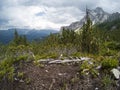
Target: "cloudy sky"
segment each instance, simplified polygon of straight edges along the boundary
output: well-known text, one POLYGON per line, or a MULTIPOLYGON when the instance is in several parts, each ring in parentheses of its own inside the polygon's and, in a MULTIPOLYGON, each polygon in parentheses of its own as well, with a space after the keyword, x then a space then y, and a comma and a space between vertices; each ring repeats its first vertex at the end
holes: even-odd
POLYGON ((93 9, 97 7, 102 7, 105 11, 109 13, 116 12, 120 12, 120 0, 0 0, 0 29, 14 28, 20 28, 37 29, 54 29, 59 30, 60 27, 65 25, 69 25, 70 23, 81 19, 84 15, 86 4, 88 8, 93 9))

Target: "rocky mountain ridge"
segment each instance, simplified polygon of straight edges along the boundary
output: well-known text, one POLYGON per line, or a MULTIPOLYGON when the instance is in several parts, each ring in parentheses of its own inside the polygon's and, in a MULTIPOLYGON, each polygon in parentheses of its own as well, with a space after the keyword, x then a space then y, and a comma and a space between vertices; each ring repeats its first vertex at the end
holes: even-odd
MULTIPOLYGON (((100 23, 107 21, 110 21, 120 18, 120 13, 117 12, 112 14, 105 12, 102 8, 98 7, 97 8, 92 10, 88 9, 87 9, 89 13, 89 17, 90 17, 93 23, 93 24, 100 23)), ((64 27, 64 29, 75 30, 81 28, 83 24, 85 21, 86 16, 85 16, 79 21, 77 21, 72 23, 68 26, 62 26, 61 29, 61 31, 64 27)))

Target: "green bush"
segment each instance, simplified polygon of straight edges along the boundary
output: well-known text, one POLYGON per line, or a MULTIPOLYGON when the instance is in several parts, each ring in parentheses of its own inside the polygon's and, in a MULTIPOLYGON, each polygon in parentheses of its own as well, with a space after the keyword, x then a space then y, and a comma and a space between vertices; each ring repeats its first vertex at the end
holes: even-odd
POLYGON ((77 57, 81 57, 81 53, 77 52, 75 53, 74 53, 70 56, 77 57))
POLYGON ((7 78, 12 81, 13 81, 14 72, 14 68, 12 67, 8 67, 10 68, 5 68, 4 70, 0 70, 0 82, 5 75, 6 77, 7 78))
POLYGON ((54 59, 58 58, 58 55, 53 53, 51 54, 52 53, 48 54, 44 54, 38 55, 35 56, 35 60, 44 59, 54 59))
POLYGON ((25 80, 26 84, 30 84, 31 83, 31 79, 30 78, 26 78, 25 80))
POLYGON ((47 58, 57 59, 58 57, 58 55, 56 54, 50 54, 50 56, 49 54, 47 58))
POLYGON ((11 59, 7 60, 8 59, 1 61, 0 66, 0 81, 5 75, 6 77, 7 78, 12 81, 13 80, 14 72, 14 67, 12 65, 13 61, 9 60, 11 59))
POLYGON ((1 80, 4 76, 6 72, 5 70, 0 70, 0 82, 1 80))
POLYGON ((21 79, 25 78, 24 77, 24 72, 18 72, 18 73, 17 77, 21 79))
POLYGON ((26 56, 20 56, 15 58, 13 57, 7 57, 3 60, 0 62, 0 81, 5 75, 6 78, 12 81, 13 81, 14 71, 14 67, 13 66, 15 63, 20 61, 21 60, 25 60, 26 58, 26 56))
POLYGON ((109 77, 111 76, 105 75, 102 79, 101 81, 104 88, 105 89, 109 90, 107 88, 113 83, 112 79, 109 77))
POLYGON ((114 50, 112 50, 108 49, 108 50, 105 49, 101 51, 101 55, 104 56, 113 56, 117 54, 118 53, 114 50))
POLYGON ((111 59, 109 58, 102 61, 102 68, 105 69, 109 69, 116 68, 119 64, 119 63, 117 59, 111 59))
POLYGON ((8 73, 8 79, 12 81, 13 81, 14 77, 13 79, 15 73, 14 72, 14 67, 10 67, 8 73))
POLYGON ((22 55, 16 58, 18 59, 15 61, 26 60, 27 60, 28 56, 26 55, 22 55))
POLYGON ((0 81, 5 75, 7 79, 8 77, 9 80, 13 80, 14 72, 14 67, 12 66, 14 61, 15 60, 11 57, 7 58, 6 58, 0 62, 0 81))
POLYGON ((45 54, 41 54, 43 55, 37 55, 35 56, 35 60, 43 59, 47 59, 47 55, 45 54))
POLYGON ((106 47, 112 50, 120 50, 120 43, 114 42, 106 42, 105 45, 106 47))
POLYGON ((80 69, 82 70, 87 69, 89 70, 94 66, 90 64, 89 65, 88 61, 85 61, 81 64, 80 69))
POLYGON ((81 74, 86 75, 86 72, 90 73, 93 77, 97 77, 98 75, 98 71, 94 69, 95 65, 93 64, 89 64, 88 61, 85 61, 81 64, 80 69, 81 71, 82 69, 81 74))

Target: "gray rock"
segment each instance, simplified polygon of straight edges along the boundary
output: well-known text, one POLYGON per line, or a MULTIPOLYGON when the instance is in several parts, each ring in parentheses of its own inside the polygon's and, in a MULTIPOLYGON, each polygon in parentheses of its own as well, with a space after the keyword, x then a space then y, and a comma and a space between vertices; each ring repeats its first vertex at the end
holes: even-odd
POLYGON ((88 61, 88 63, 92 65, 94 63, 92 61, 88 61))
POLYGON ((65 76, 67 74, 65 73, 58 73, 59 76, 65 76))
POLYGON ((98 90, 100 88, 96 87, 95 90, 98 90))
POLYGON ((48 73, 48 70, 46 70, 44 71, 48 73))
POLYGON ((15 81, 19 81, 19 79, 15 77, 14 79, 15 81))
POLYGON ((120 71, 117 69, 113 68, 111 71, 117 80, 118 79, 120 78, 120 71))
POLYGON ((22 79, 18 82, 23 83, 24 81, 22 79))
POLYGON ((100 65, 96 67, 97 70, 101 69, 102 66, 100 65))

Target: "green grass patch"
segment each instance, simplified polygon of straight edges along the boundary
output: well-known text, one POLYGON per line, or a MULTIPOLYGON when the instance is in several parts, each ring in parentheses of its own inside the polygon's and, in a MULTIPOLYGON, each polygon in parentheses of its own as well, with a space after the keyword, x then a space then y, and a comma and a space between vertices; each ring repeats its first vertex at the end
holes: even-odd
POLYGON ((107 58, 108 59, 104 59, 102 62, 102 68, 105 69, 109 69, 116 68, 119 64, 118 60, 117 59, 107 58))

